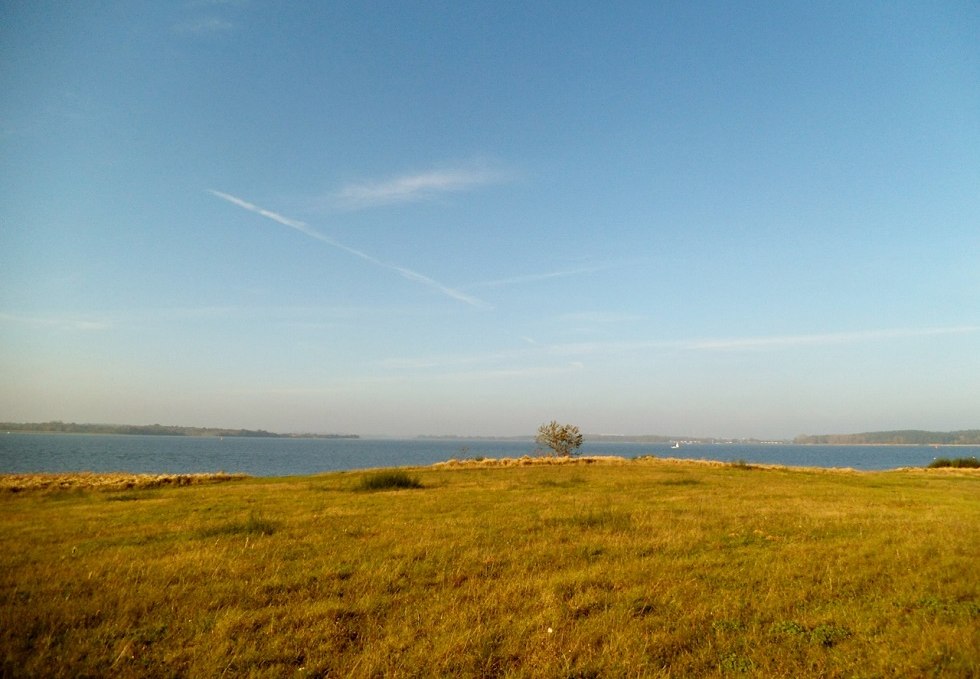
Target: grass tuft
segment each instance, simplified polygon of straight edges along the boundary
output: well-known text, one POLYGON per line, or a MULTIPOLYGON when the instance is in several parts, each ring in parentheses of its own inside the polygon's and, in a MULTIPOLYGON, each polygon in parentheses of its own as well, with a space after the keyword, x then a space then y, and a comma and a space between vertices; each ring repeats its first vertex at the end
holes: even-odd
POLYGON ((823 624, 815 627, 810 631, 810 639, 811 643, 828 648, 850 637, 851 633, 848 629, 834 624, 823 624))
POLYGON ((541 481, 539 485, 543 487, 564 488, 569 488, 582 485, 586 483, 586 480, 581 476, 573 476, 566 479, 560 479, 548 478, 541 481))
POLYGON ((678 479, 668 479, 659 482, 659 485, 670 486, 690 486, 699 485, 704 483, 698 480, 689 478, 682 478, 678 479))
POLYGON ((423 485, 418 477, 413 477, 402 471, 381 471, 362 477, 357 487, 357 490, 364 491, 375 491, 409 489, 415 489, 422 488, 423 485))
POLYGON ((962 457, 958 458, 938 458, 932 461, 927 468, 980 468, 980 460, 976 457, 962 457))
POLYGON ((751 672, 754 666, 752 660, 735 652, 729 652, 720 657, 718 665, 718 669, 724 674, 745 674, 751 672))

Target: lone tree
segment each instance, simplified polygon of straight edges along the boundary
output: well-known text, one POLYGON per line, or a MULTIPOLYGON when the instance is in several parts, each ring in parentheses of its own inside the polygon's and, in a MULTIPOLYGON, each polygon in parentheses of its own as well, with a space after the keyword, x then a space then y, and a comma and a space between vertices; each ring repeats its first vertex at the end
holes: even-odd
POLYGON ((540 427, 535 440, 538 445, 549 448, 555 455, 567 457, 577 453, 577 449, 582 445, 583 437, 576 426, 568 424, 560 425, 555 420, 540 427))

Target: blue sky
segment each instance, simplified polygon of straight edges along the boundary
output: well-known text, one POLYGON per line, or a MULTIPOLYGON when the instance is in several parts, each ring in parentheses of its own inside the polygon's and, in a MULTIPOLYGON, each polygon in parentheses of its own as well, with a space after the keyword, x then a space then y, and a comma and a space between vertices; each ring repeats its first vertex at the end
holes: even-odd
POLYGON ((551 418, 576 423, 586 432, 775 437, 898 428, 958 429, 980 427, 980 14, 975 3, 576 3, 281 3, 197 0, 167 3, 4 3, 0 34, 0 420, 159 423, 382 435, 530 433, 551 418))

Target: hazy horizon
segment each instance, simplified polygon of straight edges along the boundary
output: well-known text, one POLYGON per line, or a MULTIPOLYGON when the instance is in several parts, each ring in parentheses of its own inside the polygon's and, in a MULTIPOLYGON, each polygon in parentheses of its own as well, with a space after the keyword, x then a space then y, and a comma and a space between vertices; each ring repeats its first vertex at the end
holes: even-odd
MULTIPOLYGON (((1 422, 12 425, 49 425, 54 424, 83 427, 108 427, 112 428, 145 427, 158 427, 182 429, 245 431, 261 431, 281 436, 300 436, 398 440, 424 439, 495 440, 535 440, 537 430, 522 433, 500 434, 477 434, 458 432, 433 434, 424 432, 395 434, 345 431, 314 431, 306 430, 276 431, 243 427, 204 425, 189 425, 167 422, 79 422, 60 420, 50 420, 42 422, 1 422)), ((663 439, 664 443, 711 441, 747 441, 792 443, 796 437, 821 436, 847 436, 869 434, 921 432, 943 434, 967 431, 978 431, 974 428, 954 430, 947 432, 934 432, 906 427, 897 430, 850 432, 802 432, 794 436, 778 437, 703 435, 692 434, 688 432, 654 432, 632 433, 581 431, 586 439, 599 440, 606 438, 619 438, 630 440, 649 438, 663 439)), ((70 432, 52 431, 46 433, 94 433, 100 432, 70 432)), ((897 445, 928 445, 924 443, 902 443, 897 445)), ((975 447, 973 443, 940 445, 964 445, 975 447)), ((37 430, 24 429, 23 432, 38 433, 37 430)), ((149 432, 140 432, 133 435, 143 435, 149 432)), ((130 433, 123 431, 108 434, 130 433)))
POLYGON ((945 431, 978 427, 980 395, 980 17, 973 2, 786 5, 655 3, 288 5, 263 2, 69 4, 43 1, 6 5, 0 15, 0 420, 151 423, 382 436, 522 436, 554 418, 593 433, 777 439, 812 434, 914 429, 945 431))

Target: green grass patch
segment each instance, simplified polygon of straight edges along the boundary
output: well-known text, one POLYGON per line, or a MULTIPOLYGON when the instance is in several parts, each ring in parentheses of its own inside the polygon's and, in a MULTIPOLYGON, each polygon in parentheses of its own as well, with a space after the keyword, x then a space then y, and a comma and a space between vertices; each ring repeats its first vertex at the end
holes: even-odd
POLYGON ((205 538, 220 536, 247 535, 253 536, 264 535, 268 536, 274 534, 278 526, 276 522, 268 520, 253 511, 244 520, 235 520, 221 523, 206 527, 198 531, 198 535, 205 538))
POLYGON ((693 478, 682 478, 674 479, 670 478, 659 482, 659 485, 670 486, 694 486, 699 485, 703 482, 693 478))
POLYGON ((0 492, 0 676, 227 677, 333 676, 588 677, 920 677, 980 677, 980 539, 980 474, 970 469, 860 473, 758 468, 745 475, 722 465, 647 460, 574 466, 529 465, 392 470, 424 485, 424 492, 351 492, 377 472, 338 473, 298 478, 250 478, 228 483, 155 486, 152 491, 83 489, 69 482, 70 492, 0 492))
POLYGON ((144 500, 152 498, 156 496, 150 491, 127 492, 119 491, 113 491, 106 494, 105 501, 111 501, 126 502, 144 500))

